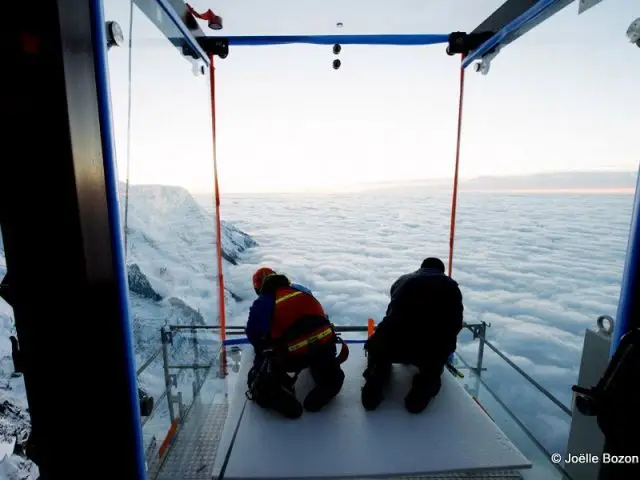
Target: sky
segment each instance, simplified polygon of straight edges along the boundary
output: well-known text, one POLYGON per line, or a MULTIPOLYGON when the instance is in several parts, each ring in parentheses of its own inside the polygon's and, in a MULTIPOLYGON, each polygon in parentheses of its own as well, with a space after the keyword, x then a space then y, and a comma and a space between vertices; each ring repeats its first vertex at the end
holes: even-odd
MULTIPOLYGON (((411 47, 343 46, 341 70, 330 67, 334 57, 330 46, 291 45, 262 47, 232 47, 229 58, 216 60, 217 154, 221 192, 302 191, 309 189, 337 190, 358 183, 451 177, 453 173, 457 117, 459 58, 446 56, 443 45, 411 47)), ((634 87, 640 64, 640 50, 628 42, 624 32, 640 12, 634 0, 604 1, 580 16, 576 2, 499 53, 486 77, 468 69, 465 90, 461 176, 528 174, 533 172, 612 169, 637 170, 638 161, 633 142, 640 100, 634 87)), ((109 58, 120 179, 127 178, 127 117, 128 77, 131 72, 131 134, 129 180, 133 183, 177 184, 195 192, 213 191, 208 75, 194 76, 191 65, 173 49, 149 20, 136 7, 133 25, 131 71, 127 46, 110 49, 109 58)), ((295 2, 245 0, 193 1, 195 9, 213 8, 224 20, 224 34, 433 33, 473 29, 503 2, 496 0, 459 1, 433 0, 295 2)), ((128 39, 129 1, 117 0, 106 5, 107 18, 119 20, 128 39)))

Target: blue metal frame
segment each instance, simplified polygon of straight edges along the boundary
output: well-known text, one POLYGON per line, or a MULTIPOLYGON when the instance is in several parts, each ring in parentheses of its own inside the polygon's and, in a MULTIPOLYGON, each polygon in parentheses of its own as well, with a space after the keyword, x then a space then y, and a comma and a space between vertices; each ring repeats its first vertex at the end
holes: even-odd
POLYGON ((245 46, 267 46, 272 45, 295 44, 329 45, 338 44, 371 45, 383 45, 412 46, 448 43, 449 35, 441 34, 366 34, 336 35, 283 35, 261 36, 221 36, 218 38, 227 39, 230 45, 245 46))
POLYGON ((469 53, 462 63, 462 67, 465 68, 475 61, 479 60, 484 56, 491 52, 494 48, 505 46, 512 42, 575 0, 540 0, 540 1, 508 23, 498 31, 488 40, 475 50, 469 53))
MULTIPOLYGON (((151 1, 155 1, 159 7, 163 10, 176 27, 182 34, 187 44, 198 54, 200 58, 208 67, 210 63, 208 56, 201 47, 194 36, 177 13, 173 7, 169 4, 167 0, 149 0, 151 1)), ((141 0, 134 0, 137 5, 144 11, 143 5, 141 0)), ((151 21, 156 22, 154 18, 150 16, 151 21)), ((173 40, 170 37, 169 40, 173 40)))
POLYGON ((640 289, 640 279, 638 279, 640 256, 640 169, 639 167, 629 238, 620 295, 615 324, 611 345, 610 356, 614 354, 619 344, 621 337, 631 329, 640 327, 639 313, 640 289))
MULTIPOLYGON (((106 22, 102 0, 92 0, 90 7, 93 33, 92 37, 98 105, 101 135, 105 190, 107 200, 114 278, 117 286, 119 303, 118 303, 122 348, 128 368, 127 375, 128 385, 130 393, 130 406, 133 417, 132 434, 136 448, 142 455, 143 447, 142 427, 140 421, 135 421, 141 418, 138 394, 135 354, 129 300, 129 291, 122 225, 120 219, 118 187, 118 176, 115 149, 115 137, 113 127, 107 53, 107 43, 106 22)), ((144 457, 140 454, 138 465, 138 477, 144 479, 146 472, 144 457)))

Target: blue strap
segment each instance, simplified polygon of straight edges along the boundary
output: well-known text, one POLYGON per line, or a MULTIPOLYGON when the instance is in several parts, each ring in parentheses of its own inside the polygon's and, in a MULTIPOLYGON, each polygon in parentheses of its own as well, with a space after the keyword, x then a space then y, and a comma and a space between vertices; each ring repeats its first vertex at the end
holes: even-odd
POLYGON ((283 35, 239 36, 220 37, 228 40, 229 45, 246 46, 258 46, 292 44, 332 45, 337 43, 345 45, 349 44, 360 45, 402 45, 406 46, 425 45, 448 43, 449 34, 363 34, 357 35, 283 35))
MULTIPOLYGON (((250 344, 249 340, 245 337, 240 338, 228 339, 223 342, 223 346, 240 345, 245 345, 250 344)), ((366 342, 365 338, 361 340, 359 339, 355 340, 344 340, 345 343, 350 344, 362 344, 366 342)))

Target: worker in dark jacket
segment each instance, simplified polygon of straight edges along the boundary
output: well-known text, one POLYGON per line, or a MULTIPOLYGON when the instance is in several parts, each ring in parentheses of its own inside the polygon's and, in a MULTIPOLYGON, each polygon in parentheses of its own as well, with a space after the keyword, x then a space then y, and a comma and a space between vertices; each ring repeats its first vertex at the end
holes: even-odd
POLYGON ((344 376, 337 353, 336 345, 338 338, 320 303, 307 288, 290 282, 286 276, 278 274, 269 268, 261 268, 253 275, 253 285, 258 297, 251 307, 245 333, 255 351, 254 365, 249 374, 248 383, 251 398, 264 408, 271 408, 290 418, 300 418, 304 409, 312 412, 319 411, 335 397, 342 388, 344 376), (298 374, 307 367, 316 385, 304 399, 303 405, 296 399, 294 386, 298 374))
POLYGON ((463 325, 463 309, 462 296, 457 283, 445 274, 444 264, 440 259, 431 257, 423 261, 420 270, 401 276, 392 286, 390 292, 391 299, 385 317, 365 344, 368 364, 364 373, 365 381, 362 391, 362 403, 366 410, 374 410, 383 399, 383 389, 389 379, 393 363, 415 365, 419 371, 414 377, 412 386, 405 399, 406 409, 414 414, 424 410, 441 389, 441 376, 450 356, 456 350, 457 336, 463 325))

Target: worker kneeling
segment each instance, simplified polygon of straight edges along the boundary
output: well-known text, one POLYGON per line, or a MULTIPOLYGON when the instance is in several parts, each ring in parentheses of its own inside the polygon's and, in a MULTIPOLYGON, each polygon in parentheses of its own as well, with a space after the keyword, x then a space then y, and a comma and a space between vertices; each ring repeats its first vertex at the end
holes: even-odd
POLYGON ((390 378, 393 363, 415 365, 419 371, 413 378, 413 384, 405 399, 405 408, 412 413, 422 412, 441 389, 441 376, 450 356, 456 350, 457 336, 463 327, 463 310, 462 295, 457 283, 445 274, 444 265, 440 259, 430 257, 424 260, 417 271, 400 277, 390 288, 391 299, 385 317, 365 344, 367 355, 367 367, 363 375, 365 379, 361 398, 364 409, 371 410, 376 409, 383 399, 383 391, 390 378))
POLYGON ((340 366, 342 360, 337 355, 337 344, 339 340, 320 303, 307 288, 290 282, 286 276, 278 274, 269 268, 261 268, 253 275, 253 285, 258 297, 251 307, 245 333, 255 351, 255 360, 248 377, 248 396, 262 407, 275 410, 288 418, 299 418, 305 409, 311 412, 319 411, 337 395, 342 387, 345 375, 340 366), (295 395, 295 384, 298 374, 307 367, 316 385, 308 394, 301 405, 295 395))

